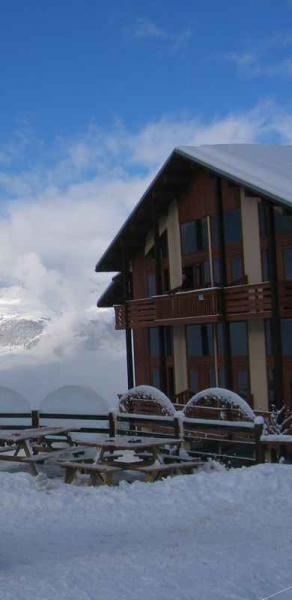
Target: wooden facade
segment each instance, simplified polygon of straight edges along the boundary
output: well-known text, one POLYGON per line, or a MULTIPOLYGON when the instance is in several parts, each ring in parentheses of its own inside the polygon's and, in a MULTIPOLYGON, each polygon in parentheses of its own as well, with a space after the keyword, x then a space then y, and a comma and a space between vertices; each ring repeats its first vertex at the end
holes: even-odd
POLYGON ((161 388, 173 399, 186 398, 205 387, 216 386, 229 387, 248 399, 256 408, 267 409, 272 403, 292 405, 292 214, 278 202, 217 173, 174 156, 155 180, 122 231, 97 266, 97 270, 127 270, 127 291, 121 303, 121 285, 115 297, 114 283, 98 305, 103 306, 115 305, 116 329, 126 330, 128 359, 134 366, 134 380, 136 384, 151 384, 161 388), (120 261, 121 251, 125 257, 120 261))

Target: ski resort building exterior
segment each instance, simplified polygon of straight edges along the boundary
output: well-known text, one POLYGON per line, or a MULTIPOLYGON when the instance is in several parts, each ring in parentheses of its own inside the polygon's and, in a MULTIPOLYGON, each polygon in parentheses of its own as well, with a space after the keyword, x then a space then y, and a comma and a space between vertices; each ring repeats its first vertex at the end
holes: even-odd
POLYGON ((179 147, 174 150, 96 266, 96 271, 118 273, 97 303, 99 307, 115 307, 116 329, 126 331, 128 385, 150 384, 158 387, 176 402, 185 402, 193 394, 202 389, 215 386, 226 387, 240 394, 257 410, 267 410, 272 404, 292 406, 292 146, 238 144, 194 147, 179 147))

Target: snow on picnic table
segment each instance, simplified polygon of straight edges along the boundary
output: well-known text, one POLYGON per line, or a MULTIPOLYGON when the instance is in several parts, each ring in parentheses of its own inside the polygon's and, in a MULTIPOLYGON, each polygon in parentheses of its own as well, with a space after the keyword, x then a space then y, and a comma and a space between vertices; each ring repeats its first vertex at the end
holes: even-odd
MULTIPOLYGON (((0 600, 138 600, 260 600, 292 584, 291 556, 292 552, 292 465, 260 465, 253 467, 227 471, 202 472, 187 476, 178 477, 151 484, 136 482, 132 484, 123 483, 118 487, 89 487, 63 484, 58 480, 43 481, 24 473, 0 473, 1 524, 0 589, 0 600)), ((292 599, 291 590, 278 597, 282 600, 292 599)))

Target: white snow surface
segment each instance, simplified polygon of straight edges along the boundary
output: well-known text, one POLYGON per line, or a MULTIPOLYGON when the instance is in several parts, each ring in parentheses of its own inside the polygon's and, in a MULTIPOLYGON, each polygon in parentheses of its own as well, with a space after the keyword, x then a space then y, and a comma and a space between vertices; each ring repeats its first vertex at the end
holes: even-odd
MULTIPOLYGON (((227 471, 223 469, 168 479, 154 484, 139 482, 112 487, 96 488, 64 484, 57 480, 35 479, 29 474, 0 472, 1 539, 0 598, 4 600, 120 600, 260 600, 292 585, 291 557, 292 549, 292 465, 261 465, 253 467, 227 471)), ((292 599, 292 589, 278 596, 283 600, 292 599)))
POLYGON ((243 413, 250 419, 255 420, 256 416, 255 414, 247 402, 237 394, 235 392, 222 388, 213 387, 202 390, 193 396, 188 402, 185 407, 185 411, 188 406, 193 406, 199 403, 200 400, 206 397, 217 397, 221 399, 232 406, 236 408, 240 408, 243 413))
POLYGON ((266 144, 219 144, 217 145, 204 145, 196 147, 188 146, 178 147, 176 150, 182 154, 205 166, 216 169, 218 173, 231 176, 234 180, 245 185, 248 184, 260 192, 281 200, 290 207, 292 203, 292 145, 266 144))

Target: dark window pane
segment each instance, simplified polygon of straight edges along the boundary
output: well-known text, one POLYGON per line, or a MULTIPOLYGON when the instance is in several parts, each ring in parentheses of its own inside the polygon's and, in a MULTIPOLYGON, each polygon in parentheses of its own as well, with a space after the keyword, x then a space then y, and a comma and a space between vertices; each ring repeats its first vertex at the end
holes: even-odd
POLYGON ((282 344, 283 352, 284 356, 292 356, 292 319, 282 319, 281 322, 282 340, 282 344))
POLYGON ((160 353, 159 329, 156 327, 154 328, 150 328, 149 331, 149 344, 150 356, 153 357, 159 357, 160 353))
POLYGON ((207 219, 205 218, 182 224, 181 228, 182 244, 182 252, 185 256, 185 254, 191 254, 200 251, 208 249, 208 238, 207 219))
POLYGON ((148 274, 147 279, 147 295, 148 297, 156 295, 156 279, 155 274, 148 274))
POLYGON ((262 273, 263 281, 269 281, 271 278, 271 258, 270 254, 271 254, 269 249, 265 250, 263 250, 262 255, 262 273))
POLYGON ((201 356, 213 356, 213 334, 212 325, 191 325, 187 327, 187 344, 188 356, 192 357, 201 356))
POLYGON ((219 386, 225 388, 226 386, 226 378, 225 369, 224 367, 220 367, 219 372, 219 386))
POLYGON ((238 356, 248 356, 248 340, 247 327, 247 323, 243 321, 239 322, 234 322, 230 323, 230 333, 231 349, 231 353, 233 357, 238 356))
POLYGON ((206 287, 208 287, 209 286, 211 282, 210 271, 210 266, 209 261, 204 261, 202 264, 202 285, 206 287))
POLYGON ((165 231, 160 238, 160 249, 161 257, 163 258, 167 258, 168 256, 168 243, 167 232, 165 231))
POLYGON ((287 279, 291 280, 292 278, 292 248, 285 248, 283 252, 284 272, 284 278, 287 279))
POLYGON ((151 373, 151 382, 154 387, 160 388, 160 376, 159 369, 157 368, 152 368, 151 373))
POLYGON ((231 272, 232 282, 235 282, 241 280, 243 276, 243 268, 241 256, 233 256, 231 259, 231 272))
POLYGON ((220 233, 219 220, 219 216, 217 215, 213 215, 210 220, 211 220, 211 236, 212 248, 217 250, 220 246, 220 233))
POLYGON ((290 215, 285 214, 281 214, 276 210, 274 211, 275 217, 275 225, 276 233, 279 234, 288 234, 292 233, 292 216, 290 215))
POLYGON ((268 389, 269 405, 270 410, 275 402, 275 379, 274 368, 270 365, 268 365, 267 373, 268 375, 268 389))
POLYGON ((224 212, 224 223, 225 241, 228 245, 228 243, 238 243, 242 240, 241 223, 240 209, 233 209, 224 212))
POLYGON ((222 284, 222 258, 220 257, 218 257, 213 259, 213 269, 214 285, 217 286, 221 286, 222 284))
POLYGON ((173 352, 173 328, 171 327, 165 327, 164 329, 165 349, 165 353, 167 357, 168 357, 172 356, 173 352))
POLYGON ((262 238, 269 237, 270 233, 270 224, 269 211, 269 207, 263 203, 261 201, 258 206, 259 214, 259 216, 260 234, 262 238))
POLYGON ((169 268, 168 270, 167 268, 163 270, 163 292, 165 292, 169 291, 170 287, 169 272, 169 268))
POLYGON ((192 369, 190 369, 189 376, 190 380, 190 384, 191 392, 194 394, 198 392, 199 390, 199 378, 198 373, 196 370, 192 369))
POLYGON ((266 354, 268 355, 272 355, 273 351, 272 350, 272 334, 271 321, 272 320, 268 319, 264 321, 265 325, 265 334, 266 350, 266 354))
POLYGON ((238 387, 238 391, 241 396, 246 397, 249 391, 249 375, 247 370, 241 370, 237 372, 238 387))
POLYGON ((187 345, 188 355, 191 357, 198 356, 202 356, 202 345, 201 326, 197 325, 191 325, 187 326, 187 345))
POLYGON ((194 279, 194 267, 192 266, 185 266, 183 269, 182 285, 182 289, 189 290, 193 289, 195 288, 194 279))
POLYGON ((214 365, 212 365, 209 370, 209 387, 215 387, 216 385, 215 370, 214 365))
POLYGON ((217 335, 218 353, 220 357, 224 356, 224 325, 221 323, 220 322, 217 326, 217 335))

